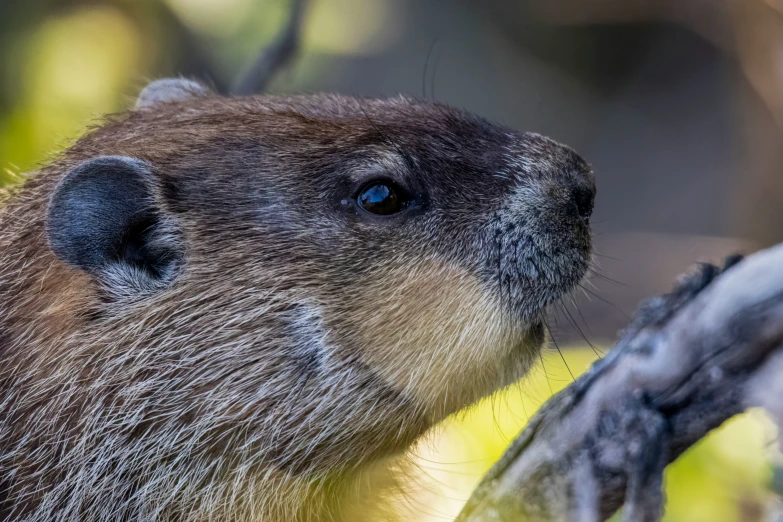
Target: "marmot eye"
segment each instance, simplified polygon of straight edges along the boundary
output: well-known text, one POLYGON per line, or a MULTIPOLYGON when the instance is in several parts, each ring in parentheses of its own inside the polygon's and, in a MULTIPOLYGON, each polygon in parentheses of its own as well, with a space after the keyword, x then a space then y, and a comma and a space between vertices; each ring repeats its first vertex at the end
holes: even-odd
POLYGON ((371 213, 379 215, 388 215, 396 213, 404 209, 408 205, 402 192, 392 184, 388 182, 376 182, 369 185, 361 191, 358 197, 358 203, 361 208, 371 213))

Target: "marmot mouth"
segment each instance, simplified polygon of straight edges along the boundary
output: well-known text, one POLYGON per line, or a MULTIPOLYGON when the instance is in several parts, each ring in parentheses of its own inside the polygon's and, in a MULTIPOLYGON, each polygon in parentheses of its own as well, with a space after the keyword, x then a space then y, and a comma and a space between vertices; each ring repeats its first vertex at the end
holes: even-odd
POLYGON ((550 306, 578 287, 588 272, 592 257, 591 236, 588 226, 584 222, 567 233, 552 240, 526 233, 525 226, 512 233, 495 233, 491 254, 486 260, 485 278, 503 305, 512 315, 527 323, 534 323, 543 319, 550 306))

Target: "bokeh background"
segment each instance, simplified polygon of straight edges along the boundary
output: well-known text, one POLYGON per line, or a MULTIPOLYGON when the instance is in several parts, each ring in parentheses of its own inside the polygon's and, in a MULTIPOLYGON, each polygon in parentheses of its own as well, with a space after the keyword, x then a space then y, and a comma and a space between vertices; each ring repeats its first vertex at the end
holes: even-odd
MULTIPOLYGON (((599 185, 595 219, 598 268, 589 291, 554 311, 552 347, 529 379, 438 428, 417 450, 419 468, 403 506, 414 521, 450 520, 484 472, 542 402, 568 383, 606 349, 641 298, 666 290, 675 275, 697 260, 715 260, 734 251, 748 252, 783 239, 783 1, 770 0, 311 0, 305 14, 301 53, 291 66, 277 74, 269 89, 273 92, 335 91, 347 94, 382 96, 404 93, 460 106, 515 128, 540 132, 571 145, 593 164, 599 185)), ((129 109, 137 92, 150 79, 175 75, 194 76, 223 91, 274 37, 288 15, 289 0, 1 0, 0 5, 0 185, 14 183, 68 145, 103 114, 129 109)), ((770 521, 779 489, 776 429, 761 412, 752 412, 727 424, 681 458, 667 473, 667 521, 770 521)))

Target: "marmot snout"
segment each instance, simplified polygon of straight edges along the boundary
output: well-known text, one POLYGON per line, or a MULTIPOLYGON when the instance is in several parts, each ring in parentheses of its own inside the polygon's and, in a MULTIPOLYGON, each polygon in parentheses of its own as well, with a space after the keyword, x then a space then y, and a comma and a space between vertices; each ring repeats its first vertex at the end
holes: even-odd
POLYGON ((377 498, 365 485, 436 422, 522 377, 543 343, 542 319, 548 306, 575 287, 587 271, 591 253, 589 222, 595 191, 591 168, 572 150, 539 135, 516 132, 447 106, 402 98, 377 100, 330 96, 222 98, 193 83, 168 80, 147 86, 134 110, 97 128, 17 190, 0 209, 0 468, 4 515, 12 520, 270 521, 347 519, 376 520, 367 506, 350 511, 359 497, 377 498))

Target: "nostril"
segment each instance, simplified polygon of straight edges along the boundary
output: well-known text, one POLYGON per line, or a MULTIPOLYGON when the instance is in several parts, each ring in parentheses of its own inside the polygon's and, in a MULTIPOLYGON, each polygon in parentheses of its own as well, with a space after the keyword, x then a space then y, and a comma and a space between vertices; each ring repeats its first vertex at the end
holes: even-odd
POLYGON ((588 219, 591 215, 593 210, 595 194, 595 187, 590 183, 580 183, 572 190, 572 197, 577 209, 578 215, 584 219, 588 219))

